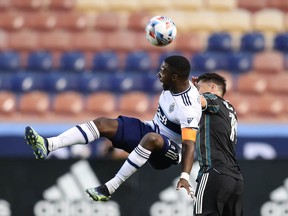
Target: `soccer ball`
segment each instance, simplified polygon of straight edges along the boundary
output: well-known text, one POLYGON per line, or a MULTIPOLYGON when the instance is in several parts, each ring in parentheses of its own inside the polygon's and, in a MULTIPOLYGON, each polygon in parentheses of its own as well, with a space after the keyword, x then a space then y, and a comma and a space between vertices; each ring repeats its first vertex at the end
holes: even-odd
POLYGON ((177 33, 177 29, 175 24, 170 18, 163 16, 156 16, 151 18, 146 26, 145 30, 146 32, 146 37, 147 39, 150 43, 151 44, 155 46, 165 46, 171 43, 175 38, 177 33))

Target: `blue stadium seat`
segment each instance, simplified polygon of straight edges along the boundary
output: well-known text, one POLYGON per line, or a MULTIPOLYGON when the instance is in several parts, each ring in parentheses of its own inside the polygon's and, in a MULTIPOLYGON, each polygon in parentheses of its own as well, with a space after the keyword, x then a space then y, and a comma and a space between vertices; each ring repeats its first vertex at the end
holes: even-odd
POLYGON ((227 54, 225 60, 223 61, 227 63, 226 64, 224 68, 222 68, 222 69, 237 73, 240 72, 244 72, 248 71, 252 69, 253 61, 253 54, 245 52, 237 52, 233 53, 227 54))
POLYGON ((277 51, 286 52, 287 54, 288 48, 288 33, 280 33, 276 35, 274 39, 274 49, 279 50, 277 51))
POLYGON ((0 53, 0 70, 14 71, 20 68, 20 56, 18 52, 10 51, 5 51, 0 53))
POLYGON ((63 52, 60 58, 60 69, 66 71, 82 71, 85 69, 86 65, 85 57, 83 53, 81 52, 74 51, 72 52, 63 52))
POLYGON ((223 56, 221 53, 205 52, 206 53, 201 53, 193 55, 192 58, 191 62, 192 70, 197 71, 208 72, 221 69, 223 68, 223 56))
POLYGON ((209 36, 208 41, 208 45, 207 47, 208 51, 217 52, 228 52, 232 51, 233 47, 232 46, 232 38, 230 34, 228 33, 223 33, 219 32, 221 33, 214 33, 209 36))
POLYGON ((117 53, 112 51, 103 51, 105 52, 100 52, 95 54, 93 58, 92 69, 94 72, 99 71, 114 71, 118 70, 119 66, 119 59, 117 53))
POLYGON ((79 84, 77 90, 84 93, 91 93, 99 91, 111 91, 111 90, 113 87, 112 83, 110 81, 111 74, 108 74, 104 72, 100 72, 96 73, 82 73, 80 77, 79 75, 78 82, 79 84))
POLYGON ((27 69, 35 71, 47 71, 52 69, 53 64, 52 55, 50 52, 44 51, 38 51, 34 52, 31 52, 28 57, 27 64, 27 69))
POLYGON ((45 79, 45 83, 43 85, 43 90, 44 90, 51 93, 56 93, 65 91, 74 90, 78 88, 79 82, 79 76, 76 74, 67 73, 56 71, 54 71, 41 76, 45 79))
POLYGON ((1 71, 0 78, 0 91, 10 91, 12 88, 12 82, 13 74, 11 73, 2 73, 1 71))
POLYGON ((19 72, 14 74, 13 75, 11 82, 11 90, 15 92, 27 92, 37 90, 42 90, 43 86, 46 81, 44 77, 38 74, 30 73, 22 71, 19 72))
POLYGON ((148 71, 152 68, 152 64, 150 55, 146 52, 139 51, 137 52, 128 53, 126 58, 125 67, 126 70, 130 71, 132 70, 137 72, 138 71, 148 71))
POLYGON ((241 51, 252 52, 256 52, 263 51, 265 48, 265 39, 263 34, 259 32, 251 32, 245 34, 241 37, 240 48, 241 51))

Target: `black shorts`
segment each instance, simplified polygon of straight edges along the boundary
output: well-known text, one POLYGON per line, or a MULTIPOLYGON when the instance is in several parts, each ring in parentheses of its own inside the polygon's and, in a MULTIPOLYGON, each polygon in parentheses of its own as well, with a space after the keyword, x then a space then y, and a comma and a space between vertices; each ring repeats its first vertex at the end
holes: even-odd
POLYGON ((207 216, 205 215, 214 216, 243 216, 243 202, 244 184, 242 180, 239 180, 227 175, 220 174, 216 169, 210 169, 201 176, 198 182, 196 193, 196 202, 194 207, 194 211, 195 215, 202 216, 207 216))

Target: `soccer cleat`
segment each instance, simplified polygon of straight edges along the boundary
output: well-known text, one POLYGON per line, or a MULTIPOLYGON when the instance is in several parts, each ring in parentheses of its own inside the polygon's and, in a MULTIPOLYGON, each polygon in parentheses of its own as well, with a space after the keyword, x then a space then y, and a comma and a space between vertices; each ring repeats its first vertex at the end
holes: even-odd
POLYGON ((111 196, 106 185, 102 185, 100 186, 99 186, 95 188, 90 188, 86 189, 86 193, 88 193, 88 194, 94 201, 98 201, 103 202, 108 201, 111 197, 111 196))
POLYGON ((45 159, 49 153, 49 151, 47 148, 47 139, 39 135, 32 127, 28 126, 25 129, 25 138, 27 142, 28 145, 30 145, 34 152, 36 159, 45 159))

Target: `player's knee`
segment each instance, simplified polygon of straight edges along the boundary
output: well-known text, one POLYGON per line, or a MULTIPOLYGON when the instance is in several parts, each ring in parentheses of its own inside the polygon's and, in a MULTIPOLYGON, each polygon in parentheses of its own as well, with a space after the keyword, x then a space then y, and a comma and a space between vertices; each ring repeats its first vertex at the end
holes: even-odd
POLYGON ((104 117, 100 117, 94 120, 93 121, 99 131, 100 135, 108 138, 116 132, 118 125, 118 123, 116 119, 111 119, 104 117))
POLYGON ((151 150, 151 151, 155 150, 159 150, 163 148, 163 144, 164 142, 162 136, 156 133, 150 132, 152 133, 147 133, 143 138, 141 142, 141 145, 147 149, 151 150))

